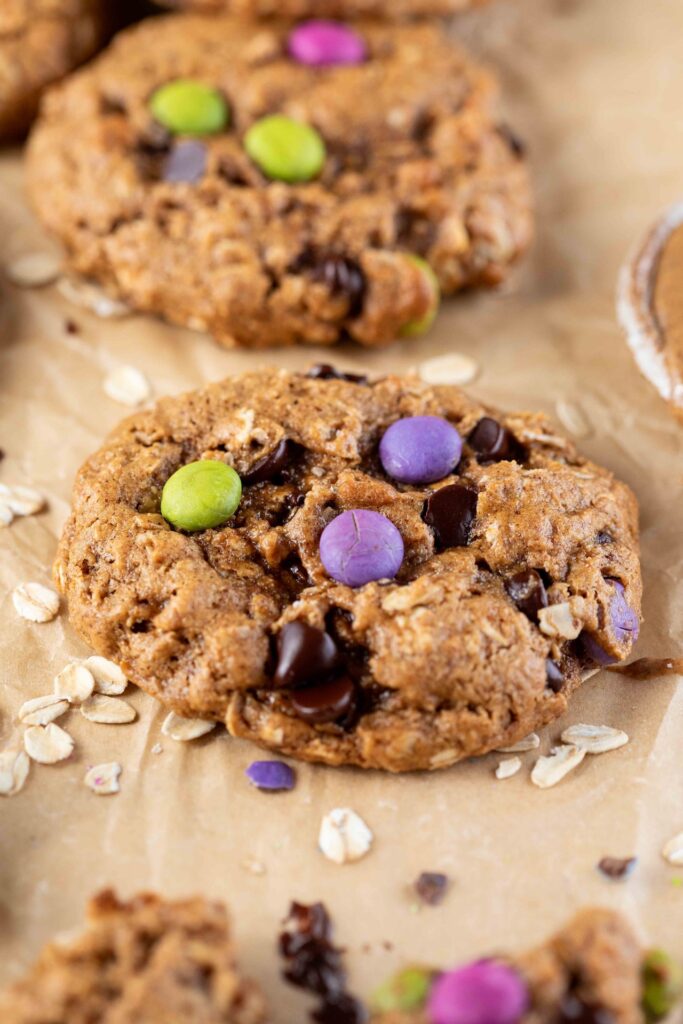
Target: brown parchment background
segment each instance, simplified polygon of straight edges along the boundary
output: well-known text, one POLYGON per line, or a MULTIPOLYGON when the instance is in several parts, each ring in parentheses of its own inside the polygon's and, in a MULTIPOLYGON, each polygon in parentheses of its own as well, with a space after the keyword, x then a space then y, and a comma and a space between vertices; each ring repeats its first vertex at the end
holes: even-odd
MULTIPOLYGON (((495 781, 495 756, 429 776, 397 777, 301 766, 294 793, 268 797, 248 787, 242 772, 258 751, 221 733, 186 747, 159 736, 163 713, 149 697, 133 691, 139 722, 122 728, 91 725, 74 712, 64 723, 78 743, 75 757, 58 767, 34 767, 23 794, 0 802, 0 983, 15 976, 51 934, 78 924, 87 895, 110 883, 127 893, 150 886, 172 896, 200 891, 232 904, 244 967, 262 981, 271 999, 275 1024, 303 1021, 306 998, 282 986, 273 943, 289 899, 326 901, 336 920, 338 939, 349 947, 352 985, 364 995, 393 968, 413 958, 444 964, 503 947, 516 950, 536 942, 580 906, 598 902, 627 911, 645 940, 661 942, 683 958, 683 893, 659 853, 664 842, 683 827, 683 691, 676 677, 637 683, 603 672, 586 685, 562 723, 544 730, 544 748, 571 722, 607 723, 627 730, 630 746, 587 762, 557 788, 541 792, 529 783, 530 754, 517 778, 495 781), (339 805, 355 807, 375 832, 374 850, 362 863, 337 868, 316 851, 321 814, 339 805), (422 869, 444 870, 455 879, 446 903, 416 912, 407 885, 422 869), (122 792, 98 799, 82 786, 86 765, 111 760, 123 763, 122 792), (610 883, 594 867, 605 854, 639 857, 637 872, 627 883, 610 883), (247 857, 262 861, 267 872, 258 878, 242 866, 247 857)), ((512 288, 449 303, 430 338, 371 353, 351 347, 333 354, 340 364, 373 372, 405 369, 426 357, 454 349, 476 356, 483 370, 472 391, 511 408, 553 408, 558 396, 580 401, 595 429, 582 446, 591 457, 610 466, 633 486, 641 501, 646 622, 637 653, 656 657, 683 653, 683 535, 683 433, 635 369, 615 321, 613 291, 621 258, 662 206, 683 195, 683 4, 678 0, 504 0, 464 20, 458 29, 500 69, 506 88, 506 113, 531 143, 538 202, 538 241, 512 288)), ((205 338, 141 317, 106 323, 71 307, 52 289, 24 292, 9 288, 2 301, 0 344, 0 481, 32 484, 49 495, 50 511, 0 532, 0 743, 12 734, 12 717, 23 700, 50 691, 52 677, 70 658, 87 654, 62 615, 52 624, 35 626, 16 617, 9 593, 19 580, 46 581, 76 467, 126 411, 101 393, 105 371, 122 361, 144 369, 158 394, 181 391, 267 361, 268 354, 227 353, 205 338), (83 327, 78 338, 63 330, 68 315, 83 327)), ((0 155, 0 261, 43 246, 46 241, 23 204, 19 152, 0 155)), ((301 369, 323 355, 319 349, 273 353, 278 364, 301 369)))

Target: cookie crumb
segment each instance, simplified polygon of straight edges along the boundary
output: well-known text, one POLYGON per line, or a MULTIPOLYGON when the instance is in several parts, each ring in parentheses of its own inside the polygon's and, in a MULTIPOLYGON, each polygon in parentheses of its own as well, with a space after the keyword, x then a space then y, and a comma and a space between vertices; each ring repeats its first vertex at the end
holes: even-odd
POLYGON ((119 779, 122 771, 122 767, 119 763, 111 762, 94 766, 88 770, 84 778, 85 785, 93 792, 99 795, 109 795, 117 793, 120 791, 119 779))
POLYGON ((262 862, 254 858, 247 857, 242 862, 242 866, 246 871, 255 876, 262 876, 266 874, 266 867, 262 862))
POLYGON ((601 858, 598 864, 598 869, 602 874, 611 879, 616 880, 624 879, 630 876, 635 868, 637 861, 637 857, 619 858, 608 856, 601 858))
POLYGON ((12 599, 15 610, 20 616, 28 621, 42 624, 52 621, 58 614, 60 603, 59 595, 50 588, 39 583, 33 582, 18 584, 12 592, 12 599))
POLYGON ((151 749, 151 753, 155 755, 160 755, 163 751, 163 747, 161 743, 155 743, 151 749))
POLYGON ((428 906, 436 906, 442 903, 448 891, 450 885, 450 881, 447 875, 439 872, 422 872, 415 881, 414 885, 414 889, 421 901, 428 906))
POLYGON ((350 808, 336 808, 323 817, 319 837, 319 846, 326 858, 339 865, 358 861, 369 852, 374 838, 372 832, 360 816, 350 808))

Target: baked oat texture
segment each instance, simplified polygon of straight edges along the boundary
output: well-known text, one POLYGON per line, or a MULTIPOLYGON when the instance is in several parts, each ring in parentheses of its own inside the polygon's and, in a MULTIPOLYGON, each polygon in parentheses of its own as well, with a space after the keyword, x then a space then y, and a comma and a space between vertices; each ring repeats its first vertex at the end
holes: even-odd
POLYGON ((376 450, 383 431, 398 418, 424 413, 447 417, 465 438, 488 410, 455 387, 430 387, 413 378, 387 377, 371 385, 267 370, 229 379, 197 392, 164 400, 124 421, 78 472, 70 515, 61 540, 54 574, 76 630, 95 650, 121 664, 130 679, 182 715, 224 719, 230 731, 295 757, 337 765, 352 764, 396 771, 440 767, 512 742, 562 714, 587 665, 577 641, 545 636, 509 597, 504 584, 518 571, 533 567, 545 576, 550 604, 561 604, 579 630, 589 632, 616 661, 627 656, 632 643, 615 633, 609 613, 614 578, 623 583, 630 606, 639 613, 641 589, 636 501, 628 488, 585 458, 541 414, 494 414, 523 447, 518 460, 481 465, 467 443, 456 478, 479 492, 470 545, 436 552, 434 533, 421 516, 428 490, 392 483, 381 469, 376 450), (356 712, 350 722, 319 725, 295 717, 286 691, 273 689, 271 645, 286 623, 298 620, 326 630, 335 638, 357 682, 356 712), (290 463, 276 480, 244 487, 241 505, 225 527, 189 536, 170 528, 159 512, 162 486, 178 467, 201 458, 226 460, 243 476, 285 439, 297 444, 290 463), (390 517, 402 534, 407 554, 397 580, 351 589, 326 577, 318 553, 323 526, 349 507, 374 509, 390 517), (563 679, 552 688, 546 677, 549 657, 559 666, 563 679))
POLYGON ((0 7, 0 139, 8 139, 25 131, 34 117, 44 88, 62 77, 93 54, 104 37, 103 0, 4 0, 0 7))
MULTIPOLYGON (((521 972, 528 982, 532 1005, 519 1024, 557 1024, 558 1020, 609 1021, 613 1024, 643 1024, 644 1018, 641 1008, 642 985, 641 978, 642 950, 628 922, 618 914, 610 910, 588 909, 580 913, 562 930, 546 944, 512 962, 521 972), (558 1016, 558 1010, 568 996, 576 997, 586 1008, 585 1016, 558 1016)), ((373 1016, 370 1024, 430 1024, 425 1012, 391 1012, 373 1016)))
POLYGON ((49 228, 65 242, 73 270, 98 279, 137 309, 158 313, 175 323, 210 331, 222 344, 262 347, 300 342, 330 345, 348 336, 368 347, 391 342, 406 324, 423 319, 433 303, 433 290, 407 252, 428 258, 445 292, 500 283, 530 240, 531 223, 528 175, 518 139, 496 120, 494 80, 433 26, 388 27, 364 21, 359 27, 368 43, 370 58, 359 66, 321 69, 295 64, 285 53, 288 26, 281 22, 264 26, 234 18, 175 15, 151 20, 122 34, 103 57, 50 94, 28 149, 28 184, 34 205, 49 228), (223 133, 202 139, 207 165, 196 184, 164 182, 164 168, 175 143, 150 115, 148 100, 154 89, 175 77, 195 77, 222 90, 232 107, 232 125, 223 133), (295 185, 268 181, 244 151, 243 136, 254 121, 274 111, 313 124, 325 139, 328 155, 319 180, 295 185))
POLYGON ((0 1018, 4 1024, 195 1024, 261 1024, 265 1020, 264 1003, 257 988, 238 974, 225 908, 200 898, 168 903, 146 893, 123 903, 109 890, 91 900, 86 930, 78 937, 53 942, 45 948, 27 975, 0 997, 0 1018))
POLYGON ((359 17, 369 16, 394 20, 421 18, 436 15, 449 15, 480 5, 487 0, 160 0, 165 6, 188 10, 198 10, 210 12, 227 12, 249 16, 270 17, 314 17, 318 18, 359 17))

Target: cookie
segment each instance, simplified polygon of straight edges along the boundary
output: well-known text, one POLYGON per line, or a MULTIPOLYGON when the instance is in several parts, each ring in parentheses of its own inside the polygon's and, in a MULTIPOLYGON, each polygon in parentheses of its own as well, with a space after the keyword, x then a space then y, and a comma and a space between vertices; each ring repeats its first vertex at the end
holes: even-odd
POLYGON ((6 140, 25 131, 35 114, 42 91, 91 56, 104 39, 103 3, 99 0, 11 0, 0 5, 0 140, 6 140))
POLYGON ((149 894, 139 895, 124 903, 110 891, 104 891, 89 903, 87 927, 80 936, 61 939, 47 946, 26 976, 0 997, 0 1019, 7 1024, 90 1024, 95 1021, 107 1024, 167 1024, 179 1020, 200 1024, 261 1024, 265 1021, 264 1002, 257 988, 238 973, 227 917, 222 905, 197 898, 169 903, 149 894))
POLYGON ((322 18, 355 18, 367 16, 395 20, 421 18, 437 15, 450 15, 482 4, 487 0, 160 0, 165 6, 183 9, 240 14, 244 16, 303 18, 311 17, 322 18))
POLYGON ((474 962, 445 973, 431 972, 422 968, 407 969, 379 989, 374 1000, 377 1007, 370 1024, 499 1024, 569 1024, 574 1021, 589 1024, 645 1024, 646 1020, 661 1019, 681 993, 668 988, 668 978, 679 970, 662 952, 644 953, 629 923, 611 910, 589 909, 580 913, 552 939, 534 951, 515 959, 498 957, 474 962))
POLYGON ((584 458, 541 414, 493 412, 453 387, 430 387, 413 378, 350 379, 323 365, 302 376, 277 370, 250 373, 168 400, 123 422, 78 473, 71 512, 60 545, 54 574, 76 630, 95 650, 121 664, 129 678, 181 715, 225 719, 230 732, 304 760, 401 770, 438 768, 513 742, 563 713, 586 668, 626 658, 638 633, 641 589, 636 501, 627 486, 584 458))
POLYGON ((621 323, 640 370, 666 401, 677 416, 683 418, 683 203, 679 203, 668 209, 653 227, 621 272, 618 294, 618 312, 621 323))
POLYGON ((261 347, 303 342, 329 345, 349 336, 366 346, 378 345, 428 329, 439 303, 435 273, 443 293, 500 283, 530 240, 529 181, 519 141, 496 120, 494 82, 434 26, 386 27, 372 23, 334 26, 322 36, 305 25, 256 26, 238 19, 177 15, 151 20, 121 35, 106 55, 51 94, 29 147, 28 182, 34 205, 49 228, 65 242, 73 270, 98 279, 134 307, 159 314, 177 324, 210 331, 222 344, 261 347))

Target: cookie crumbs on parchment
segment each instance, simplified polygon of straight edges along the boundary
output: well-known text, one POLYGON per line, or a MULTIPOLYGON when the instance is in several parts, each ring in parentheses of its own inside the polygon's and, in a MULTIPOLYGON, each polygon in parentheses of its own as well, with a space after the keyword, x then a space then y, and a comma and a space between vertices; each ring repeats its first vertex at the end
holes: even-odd
POLYGON ((422 872, 415 881, 413 886, 414 890, 422 903, 431 906, 437 906, 442 903, 446 896, 450 885, 450 880, 446 874, 439 872, 422 872))
POLYGON ((629 877, 635 868, 637 863, 637 857, 619 858, 609 856, 605 856, 599 862, 597 866, 599 871, 605 876, 613 880, 621 880, 629 877))
POLYGON ((254 858, 248 857, 242 861, 242 867, 249 873, 255 876, 262 876, 266 874, 266 867, 262 862, 254 858))

